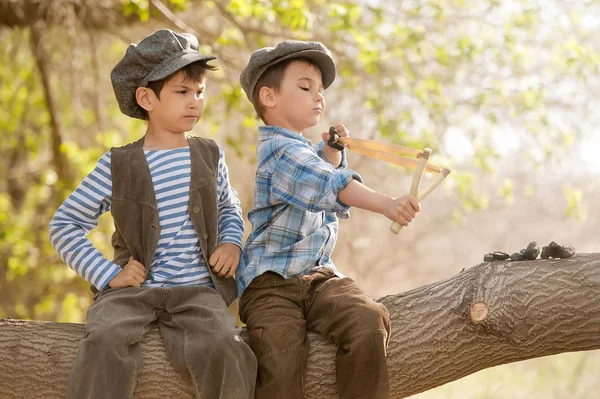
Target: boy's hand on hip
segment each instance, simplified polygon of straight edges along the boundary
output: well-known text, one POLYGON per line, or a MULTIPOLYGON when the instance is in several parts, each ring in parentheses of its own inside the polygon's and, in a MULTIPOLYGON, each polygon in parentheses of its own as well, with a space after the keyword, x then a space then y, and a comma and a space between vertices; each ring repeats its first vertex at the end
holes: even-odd
MULTIPOLYGON (((323 132, 322 137, 325 144, 323 147, 324 157, 336 168, 340 165, 341 161, 341 151, 333 148, 326 144, 329 140, 330 136, 328 132, 323 132)), ((339 124, 334 127, 336 131, 340 137, 349 137, 349 131, 343 124, 339 124)))
POLYGON ((123 268, 107 285, 112 288, 135 287, 140 287, 144 282, 146 278, 147 272, 146 268, 139 262, 135 260, 130 255, 129 262, 123 268))
POLYGON ((225 277, 229 278, 234 276, 240 261, 241 250, 238 245, 231 243, 219 243, 209 259, 209 264, 213 271, 215 273, 220 277, 225 277))
POLYGON ((406 195, 392 200, 390 204, 383 213, 387 217, 391 220, 399 223, 403 226, 408 226, 411 221, 417 216, 421 209, 421 207, 417 199, 411 195, 406 195))

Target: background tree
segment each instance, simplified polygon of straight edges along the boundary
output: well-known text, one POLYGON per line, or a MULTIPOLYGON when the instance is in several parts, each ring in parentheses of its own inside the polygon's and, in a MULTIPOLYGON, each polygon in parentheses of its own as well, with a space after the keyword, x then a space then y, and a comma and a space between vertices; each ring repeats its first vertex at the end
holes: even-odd
MULTIPOLYGON (((355 137, 381 139, 434 150, 434 160, 454 168, 445 193, 439 192, 427 200, 417 223, 397 237, 387 233, 387 220, 355 209, 352 219, 344 222, 335 255, 336 263, 375 296, 399 292, 455 274, 464 266, 479 262, 483 253, 494 250, 517 251, 535 238, 545 245, 552 239, 577 246, 579 251, 598 251, 593 240, 600 216, 587 210, 598 200, 600 166, 592 149, 600 150, 597 109, 598 73, 600 43, 596 37, 600 16, 598 1, 496 1, 442 0, 367 2, 311 0, 198 1, 182 0, 111 0, 100 2, 65 0, 0 0, 0 187, 0 317, 82 322, 91 297, 86 283, 63 264, 47 240, 47 224, 55 209, 108 148, 130 141, 143 133, 143 124, 120 115, 110 86, 109 72, 130 42, 136 42, 153 30, 164 27, 192 32, 199 37, 203 50, 217 54, 221 68, 209 84, 206 114, 194 134, 208 135, 225 144, 232 177, 247 212, 251 207, 257 120, 236 79, 252 50, 288 38, 324 41, 333 52, 339 68, 338 79, 327 93, 328 111, 313 135, 339 120, 345 123, 355 137)), ((374 188, 399 196, 409 189, 406 172, 351 155, 351 163, 374 188)), ((90 238, 110 257, 111 215, 105 215, 90 238)))

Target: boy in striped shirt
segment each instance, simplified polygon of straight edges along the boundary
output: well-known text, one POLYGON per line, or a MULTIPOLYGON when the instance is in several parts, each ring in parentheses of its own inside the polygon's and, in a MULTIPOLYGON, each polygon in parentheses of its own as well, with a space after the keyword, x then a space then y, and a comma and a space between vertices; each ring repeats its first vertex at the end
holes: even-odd
POLYGON ((243 223, 239 200, 234 189, 230 186, 223 151, 213 140, 186 136, 202 116, 207 72, 216 69, 208 63, 217 57, 198 53, 198 41, 193 35, 176 33, 166 29, 152 33, 138 44, 130 45, 125 55, 112 71, 111 80, 121 111, 126 115, 148 121, 146 133, 139 141, 108 151, 58 209, 50 223, 51 242, 64 261, 91 284, 96 294, 87 315, 86 333, 80 344, 68 383, 67 398, 129 398, 133 395, 136 375, 141 365, 140 341, 154 322, 158 323, 171 362, 176 370, 191 378, 197 397, 246 399, 254 395, 256 360, 250 348, 240 339, 234 318, 227 308, 236 295, 234 276, 240 258, 243 223), (85 236, 97 225, 98 216, 108 211, 112 212, 116 230, 112 239, 115 255, 112 261, 105 258, 85 236))
MULTIPOLYGON (((325 109, 324 91, 335 79, 335 65, 327 48, 319 42, 285 41, 273 48, 269 47, 254 52, 240 77, 242 87, 265 125, 259 128, 258 161, 253 209, 248 213, 253 228, 245 244, 237 276, 241 319, 247 324, 251 346, 258 359, 257 398, 303 399, 308 353, 307 329, 329 337, 338 347, 336 359, 336 381, 340 398, 383 399, 390 396, 385 352, 390 332, 389 315, 385 307, 369 298, 352 279, 346 278, 337 271, 330 257, 337 239, 338 217, 347 218, 350 205, 382 214, 406 227, 421 209, 417 200, 409 195, 397 199, 378 193, 363 185, 358 174, 346 168, 345 153, 320 143, 314 146, 302 135, 303 130, 316 125, 325 109)), ((349 133, 343 125, 337 125, 336 130, 341 137, 349 133)))

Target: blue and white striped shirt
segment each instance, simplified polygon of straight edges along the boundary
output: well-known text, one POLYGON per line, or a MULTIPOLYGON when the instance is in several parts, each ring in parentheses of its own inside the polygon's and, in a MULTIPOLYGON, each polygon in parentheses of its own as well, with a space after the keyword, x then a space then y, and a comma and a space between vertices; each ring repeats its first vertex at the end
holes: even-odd
MULTIPOLYGON (((156 253, 144 285, 154 287, 184 285, 213 285, 202 255, 198 238, 188 213, 188 208, 191 167, 190 150, 188 146, 176 149, 144 151, 152 178, 159 213, 160 235, 156 253)), ((110 210, 112 197, 111 156, 109 151, 100 158, 96 166, 83 180, 58 209, 50 223, 50 240, 65 263, 99 290, 103 289, 122 268, 104 257, 85 236, 96 226, 99 216, 110 210)), ((236 192, 230 185, 223 150, 219 147, 217 192, 218 206, 218 243, 229 242, 242 247, 243 221, 240 205, 236 192)))
POLYGON ((324 159, 323 141, 313 147, 310 141, 298 134, 284 128, 262 125, 259 129, 259 143, 257 148, 258 164, 254 193, 254 205, 248 216, 252 224, 252 230, 245 244, 239 267, 236 274, 239 297, 254 278, 268 271, 276 272, 285 278, 303 275, 318 267, 330 267, 338 273, 330 257, 336 243, 338 232, 338 217, 349 218, 349 207, 337 200, 337 194, 353 179, 362 180, 358 174, 346 168, 345 153, 342 153, 342 164, 337 169, 324 159))

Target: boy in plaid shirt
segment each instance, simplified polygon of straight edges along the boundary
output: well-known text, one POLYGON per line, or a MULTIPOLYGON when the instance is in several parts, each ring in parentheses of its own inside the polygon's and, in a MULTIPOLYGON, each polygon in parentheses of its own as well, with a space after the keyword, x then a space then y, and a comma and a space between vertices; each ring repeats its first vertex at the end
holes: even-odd
MULTIPOLYGON (((320 143, 314 146, 302 136, 302 131, 317 124, 325 108, 324 91, 335 79, 335 65, 327 48, 319 42, 285 41, 272 48, 265 48, 255 51, 239 79, 243 88, 265 125, 259 128, 258 163, 253 209, 249 213, 252 231, 244 247, 241 262, 236 274, 240 301, 240 317, 248 326, 251 347, 257 356, 259 368, 256 392, 256 398, 303 398, 309 345, 306 333, 307 329, 329 337, 338 347, 336 362, 336 378, 340 398, 389 398, 389 386, 385 354, 390 332, 389 315, 385 307, 369 298, 354 282, 337 271, 330 257, 337 239, 338 217, 347 218, 350 205, 382 214, 406 227, 421 209, 417 200, 409 195, 397 199, 378 193, 363 185, 358 174, 346 168, 345 153, 320 143)), ((336 130, 341 137, 349 133, 343 125, 337 125, 336 130)))

